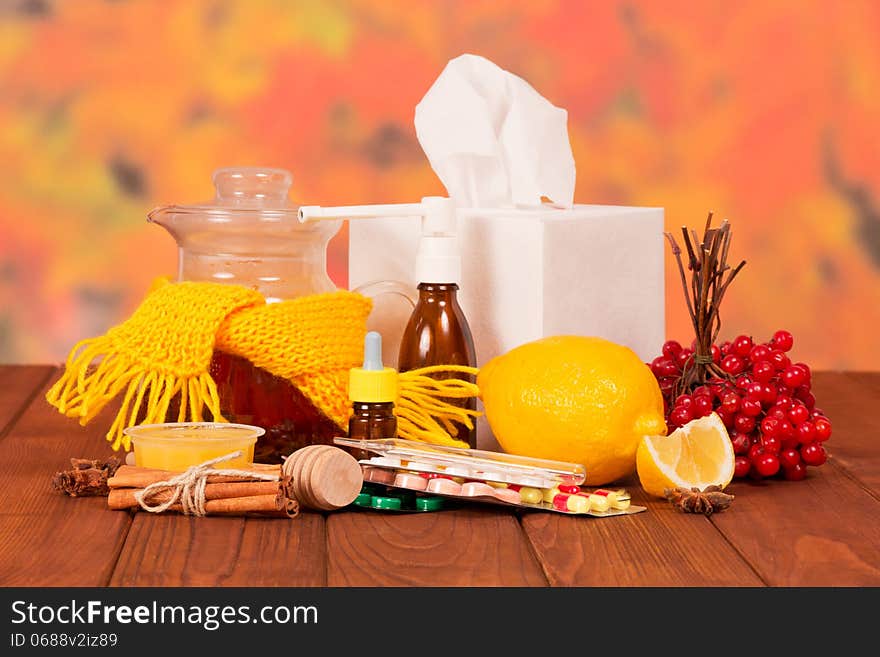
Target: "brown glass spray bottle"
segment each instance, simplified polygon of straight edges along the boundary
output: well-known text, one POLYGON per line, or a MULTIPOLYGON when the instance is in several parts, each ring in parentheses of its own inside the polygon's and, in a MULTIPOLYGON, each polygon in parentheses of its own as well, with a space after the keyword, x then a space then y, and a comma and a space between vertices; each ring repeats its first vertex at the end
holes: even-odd
MULTIPOLYGON (((458 284, 453 283, 422 283, 418 286, 419 298, 402 337, 399 354, 398 367, 401 372, 433 365, 457 365, 476 366, 475 350, 471 331, 457 299, 458 284)), ((457 438, 466 441, 472 449, 477 447, 476 428, 470 429, 459 423, 454 423, 458 430, 457 438)), ((446 400, 476 411, 476 398, 472 397, 465 400, 446 400)), ((466 374, 455 375, 473 382, 474 377, 466 374)))
MULTIPOLYGON (((454 204, 447 198, 430 197, 422 200, 426 210, 426 221, 416 260, 416 278, 419 282, 419 298, 402 336, 398 360, 398 370, 402 372, 432 365, 460 365, 476 367, 477 363, 471 330, 457 298, 461 276, 460 252, 455 234, 454 204)), ((459 423, 454 423, 458 431, 457 438, 466 442, 473 448, 477 447, 476 427, 470 429, 459 423)), ((445 400, 476 411, 476 399, 471 397, 465 400, 445 400)), ((473 376, 461 374, 454 375, 475 382, 473 376)))

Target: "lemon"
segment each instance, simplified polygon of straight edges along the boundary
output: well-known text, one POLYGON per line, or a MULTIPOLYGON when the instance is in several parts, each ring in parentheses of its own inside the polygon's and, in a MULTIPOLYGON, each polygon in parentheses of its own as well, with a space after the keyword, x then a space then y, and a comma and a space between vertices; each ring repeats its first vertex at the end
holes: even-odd
POLYGON ((727 486, 732 479, 735 467, 735 456, 728 433, 720 417, 715 412, 707 416, 693 420, 667 436, 645 436, 639 446, 637 454, 637 469, 640 482, 645 491, 653 495, 663 497, 665 488, 683 487, 702 489, 710 485, 727 486))
POLYGON ((652 372, 631 349, 598 337, 554 336, 524 344, 490 361, 481 369, 477 381, 489 425, 503 450, 513 454, 580 463, 586 468, 586 484, 603 485, 632 473, 635 469, 636 450, 643 435, 665 433, 662 396, 652 372))

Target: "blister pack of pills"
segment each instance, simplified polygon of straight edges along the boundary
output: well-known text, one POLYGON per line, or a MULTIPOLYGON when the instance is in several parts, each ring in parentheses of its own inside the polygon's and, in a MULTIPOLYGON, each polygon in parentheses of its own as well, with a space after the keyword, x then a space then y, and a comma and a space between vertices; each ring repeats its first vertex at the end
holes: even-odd
POLYGON ((363 440, 336 438, 338 444, 377 454, 377 456, 360 461, 366 482, 433 496, 568 514, 604 517, 637 513, 647 509, 632 504, 628 492, 622 489, 585 488, 581 486, 585 479, 584 467, 578 464, 517 456, 493 452, 432 445, 399 439, 363 440))

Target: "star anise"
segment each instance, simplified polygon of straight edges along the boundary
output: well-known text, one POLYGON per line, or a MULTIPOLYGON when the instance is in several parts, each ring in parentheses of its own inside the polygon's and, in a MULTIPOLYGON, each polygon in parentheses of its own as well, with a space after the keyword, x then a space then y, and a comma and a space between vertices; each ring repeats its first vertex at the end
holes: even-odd
POLYGON ((696 487, 690 488, 678 487, 674 489, 664 488, 665 497, 677 508, 685 513, 701 513, 708 517, 715 512, 721 511, 729 507, 735 496, 723 492, 721 486, 711 485, 702 490, 696 487))
POLYGON ((110 492, 106 480, 113 475, 121 463, 117 457, 113 456, 105 460, 98 460, 71 458, 71 470, 57 472, 54 476, 52 482, 53 488, 58 491, 74 497, 83 496, 97 496, 106 495, 110 492))

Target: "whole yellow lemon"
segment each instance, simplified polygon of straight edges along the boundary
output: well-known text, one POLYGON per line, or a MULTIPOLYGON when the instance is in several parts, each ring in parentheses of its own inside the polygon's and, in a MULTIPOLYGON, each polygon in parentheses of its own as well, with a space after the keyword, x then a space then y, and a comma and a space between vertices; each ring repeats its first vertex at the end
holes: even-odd
POLYGON ((600 486, 635 472, 636 451, 643 436, 666 434, 661 391, 651 371, 631 349, 598 337, 554 336, 527 343, 489 361, 480 371, 477 381, 489 425, 502 448, 512 454, 580 463, 586 468, 586 483, 600 486))

